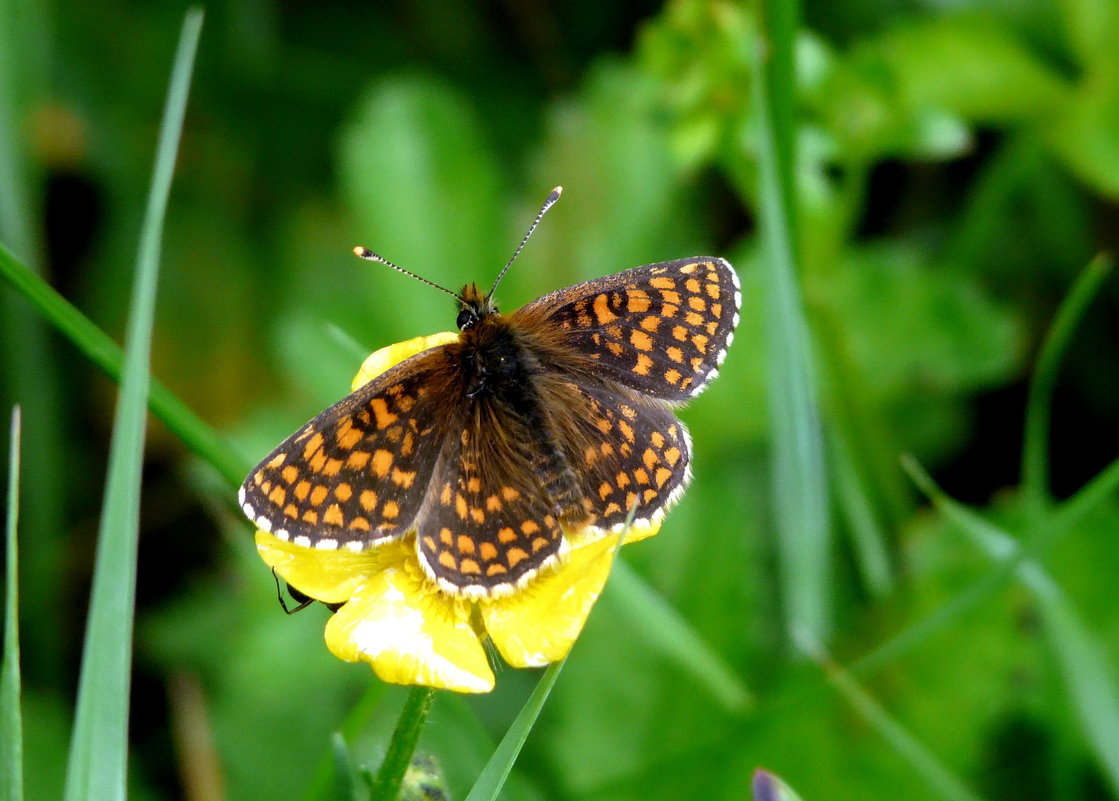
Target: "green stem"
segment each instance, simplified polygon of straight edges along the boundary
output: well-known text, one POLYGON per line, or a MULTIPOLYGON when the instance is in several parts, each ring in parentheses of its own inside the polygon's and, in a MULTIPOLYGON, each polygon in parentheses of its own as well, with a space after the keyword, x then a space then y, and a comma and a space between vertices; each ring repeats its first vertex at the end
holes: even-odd
POLYGON ((402 711, 385 757, 373 781, 370 797, 370 801, 396 801, 399 794, 405 772, 410 764, 420 734, 422 730, 435 695, 435 689, 427 687, 414 687, 410 692, 402 711))

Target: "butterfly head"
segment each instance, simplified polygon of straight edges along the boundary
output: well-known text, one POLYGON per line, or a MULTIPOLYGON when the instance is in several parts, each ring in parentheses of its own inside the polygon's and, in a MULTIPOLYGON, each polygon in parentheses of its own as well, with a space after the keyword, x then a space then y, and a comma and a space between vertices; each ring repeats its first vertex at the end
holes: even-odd
POLYGON ((460 331, 465 331, 475 328, 485 318, 497 314, 498 310, 492 299, 492 294, 484 294, 476 284, 472 283, 465 286, 457 297, 459 310, 456 320, 456 325, 460 331))

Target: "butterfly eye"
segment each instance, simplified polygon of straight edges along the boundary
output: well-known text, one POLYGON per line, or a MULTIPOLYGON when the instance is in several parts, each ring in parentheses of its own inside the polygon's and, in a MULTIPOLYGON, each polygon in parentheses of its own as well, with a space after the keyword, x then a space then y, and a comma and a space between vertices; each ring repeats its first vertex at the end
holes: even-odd
POLYGON ((478 317, 474 311, 470 309, 462 309, 457 316, 456 323, 457 327, 461 330, 465 330, 474 326, 478 322, 478 317))

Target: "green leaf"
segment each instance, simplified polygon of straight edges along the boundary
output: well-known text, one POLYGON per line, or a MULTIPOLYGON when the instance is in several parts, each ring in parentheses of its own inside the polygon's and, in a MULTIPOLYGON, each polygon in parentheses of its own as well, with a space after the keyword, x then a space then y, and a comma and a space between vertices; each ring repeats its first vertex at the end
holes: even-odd
POLYGON ((550 665, 544 672, 530 696, 508 730, 468 795, 465 801, 493 801, 497 798, 565 663, 565 659, 550 665))
POLYGON ((12 412, 10 428, 7 506, 6 521, 6 581, 3 656, 0 668, 0 743, 0 801, 22 801, 24 795, 23 776, 23 726, 22 722, 18 600, 18 554, 17 537, 19 509, 20 461, 20 409, 17 405, 12 412))
POLYGON ((189 82, 202 22, 202 11, 193 8, 185 16, 163 119, 137 261, 120 394, 114 426, 98 544, 65 795, 67 801, 91 799, 122 800, 126 797, 127 734, 140 491, 149 380, 149 362, 162 229, 189 87, 189 82))
MULTIPOLYGON (((794 160, 793 127, 792 25, 795 3, 774 3, 775 23, 767 33, 771 57, 763 61, 763 42, 756 42, 757 71, 752 89, 760 112, 759 217, 767 274, 766 321, 767 371, 773 466, 773 501, 776 512, 782 587, 789 631, 806 630, 816 639, 824 639, 830 626, 829 587, 830 522, 828 492, 812 344, 799 289, 796 265, 794 213, 797 205, 792 193, 794 160)), ((738 179, 743 196, 750 196, 743 186, 741 169, 738 179)))

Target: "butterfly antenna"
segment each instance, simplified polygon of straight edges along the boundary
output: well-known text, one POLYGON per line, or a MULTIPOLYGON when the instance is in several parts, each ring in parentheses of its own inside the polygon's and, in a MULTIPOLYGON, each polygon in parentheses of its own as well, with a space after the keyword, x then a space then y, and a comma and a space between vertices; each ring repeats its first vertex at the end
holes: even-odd
POLYGON ((492 298, 498 285, 531 236, 545 214, 560 197, 562 193, 562 186, 557 186, 550 193, 513 255, 495 280, 486 298, 492 298))
POLYGON ((368 249, 359 245, 353 249, 355 255, 365 260, 380 263, 411 277, 421 282, 444 292, 454 297, 461 302, 466 303, 461 295, 438 284, 401 267, 368 249))

